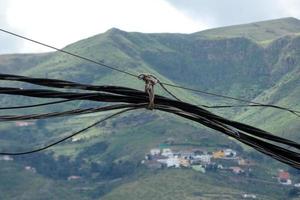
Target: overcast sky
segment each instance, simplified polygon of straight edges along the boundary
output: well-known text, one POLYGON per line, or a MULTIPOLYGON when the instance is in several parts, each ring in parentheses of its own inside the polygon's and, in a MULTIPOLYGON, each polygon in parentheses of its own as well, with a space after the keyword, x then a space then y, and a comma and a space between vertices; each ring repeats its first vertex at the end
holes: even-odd
MULTIPOLYGON (((61 48, 68 44, 90 36, 104 32, 110 28, 115 27, 127 31, 150 32, 170 32, 191 33, 211 28, 279 18, 284 17, 293 17, 300 18, 300 0, 23 0, 0 0, 0 28, 9 30, 57 47, 61 48)), ((50 51, 47 48, 32 44, 0 32, 0 53, 31 52, 35 52, 50 51)))

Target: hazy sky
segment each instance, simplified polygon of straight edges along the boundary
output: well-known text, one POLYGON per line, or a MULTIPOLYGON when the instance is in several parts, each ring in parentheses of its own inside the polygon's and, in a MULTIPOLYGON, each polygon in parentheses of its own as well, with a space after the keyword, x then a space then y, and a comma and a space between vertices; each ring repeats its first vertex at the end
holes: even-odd
MULTIPOLYGON (((116 27, 126 31, 151 32, 171 32, 190 33, 210 28, 278 18, 285 17, 293 17, 300 18, 300 0, 23 0, 0 0, 0 28, 6 29, 61 48, 68 44, 93 35, 104 32, 112 27, 116 27)), ((49 51, 49 49, 0 33, 0 53, 25 52, 34 52, 49 51)))

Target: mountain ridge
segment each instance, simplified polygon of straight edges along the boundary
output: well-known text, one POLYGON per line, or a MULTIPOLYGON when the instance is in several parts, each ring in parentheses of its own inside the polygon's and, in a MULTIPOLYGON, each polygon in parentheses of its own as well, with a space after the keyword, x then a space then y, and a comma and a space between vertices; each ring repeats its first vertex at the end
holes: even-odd
MULTIPOLYGON (((248 183, 239 177, 232 176, 216 181, 217 174, 200 175, 188 169, 152 171, 143 168, 140 163, 149 149, 167 145, 163 142, 173 137, 176 143, 170 148, 184 148, 199 147, 211 150, 223 148, 238 149, 240 153, 257 158, 260 165, 254 167, 259 176, 271 177, 277 174, 275 169, 287 167, 249 150, 219 133, 185 120, 153 110, 153 112, 143 111, 128 114, 105 123, 76 138, 77 142, 69 141, 39 155, 18 160, 16 166, 0 166, 10 176, 17 171, 22 180, 37 181, 37 179, 29 177, 22 170, 24 164, 37 166, 37 176, 42 176, 41 183, 52 188, 48 181, 62 183, 69 186, 56 189, 57 198, 69 193, 69 187, 74 194, 80 193, 77 199, 99 199, 117 199, 121 196, 125 198, 140 199, 142 194, 147 193, 146 199, 153 197, 181 199, 187 197, 193 199, 214 187, 220 194, 227 191, 228 199, 236 199, 247 189, 248 183), (68 175, 81 175, 86 179, 76 182, 67 182, 68 175), (179 185, 167 186, 168 181, 173 183, 184 178, 185 189, 179 185), (150 195, 160 182, 165 184, 166 188, 160 187, 156 195, 150 195), (135 188, 135 192, 126 196, 126 188, 135 188), (178 193, 173 195, 174 187, 178 193), (205 185, 201 180, 206 180, 205 185), (194 187, 185 188, 189 185, 194 187)), ((128 32, 113 28, 104 33, 87 38, 67 46, 63 49, 136 74, 149 73, 156 75, 161 81, 202 89, 208 91, 266 103, 276 104, 300 110, 300 83, 300 36, 290 33, 289 28, 294 20, 280 20, 286 23, 287 30, 278 33, 287 33, 280 36, 267 34, 262 36, 263 40, 256 41, 251 38, 242 36, 222 37, 209 31, 210 37, 197 34, 177 34, 163 33, 151 34, 128 32), (264 44, 265 36, 269 42, 264 44)), ((139 80, 58 52, 52 52, 47 54, 21 55, 0 55, 0 73, 10 73, 37 77, 56 78, 101 85, 121 85, 143 90, 144 84, 139 80)), ((0 140, 1 148, 10 149, 23 149, 34 148, 36 144, 41 145, 80 129, 106 115, 102 114, 96 114, 69 118, 52 119, 27 127, 17 127, 13 123, 0 125, 0 140)), ((289 113, 269 108, 237 108, 232 110, 211 110, 225 117, 250 124, 296 141, 300 140, 297 134, 300 128, 297 118, 289 113)), ((196 94, 178 89, 169 88, 177 97, 194 104, 223 105, 240 103, 203 95, 196 94)), ((270 199, 285 199, 286 189, 281 189, 265 184, 258 184, 257 189, 253 181, 253 190, 266 199, 269 190, 275 192, 269 193, 270 199)), ((35 110, 19 111, 19 114, 30 112, 48 112, 95 106, 93 103, 73 102, 66 105, 51 106, 35 110)), ((2 95, 0 102, 2 106, 30 104, 34 101, 29 98, 20 98, 2 95)), ((25 184, 20 184, 20 193, 10 191, 8 196, 26 194, 29 200, 36 186, 27 193, 25 184)), ((6 192, 5 181, 13 188, 13 183, 8 182, 8 177, 0 173, 0 195, 6 192)), ((166 95, 158 86, 155 92, 166 95)), ((217 196, 208 195, 205 199, 213 199, 217 196)), ((248 25, 242 26, 241 36, 248 25)), ((265 33, 265 26, 260 32, 254 34, 265 33)), ((13 82, 11 86, 21 85, 13 82)), ((220 34, 224 31, 219 29, 220 34)))
POLYGON ((290 17, 282 18, 278 19, 255 22, 239 25, 228 26, 219 28, 210 29, 202 31, 195 33, 197 36, 210 38, 215 39, 225 37, 245 37, 257 42, 270 41, 274 40, 287 35, 299 34, 300 30, 300 20, 290 17))

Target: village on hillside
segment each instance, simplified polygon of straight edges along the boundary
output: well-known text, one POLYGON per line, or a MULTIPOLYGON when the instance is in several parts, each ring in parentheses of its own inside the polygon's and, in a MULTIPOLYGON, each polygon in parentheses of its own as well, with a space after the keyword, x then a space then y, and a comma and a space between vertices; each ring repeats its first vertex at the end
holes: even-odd
MULTIPOLYGON (((237 175, 246 177, 250 176, 254 174, 253 167, 257 164, 252 160, 244 158, 235 150, 228 148, 220 149, 210 152, 204 149, 196 148, 190 148, 178 150, 179 149, 171 149, 171 146, 167 146, 163 147, 150 149, 148 153, 145 155, 145 159, 140 162, 150 169, 184 168, 191 169, 199 172, 206 173, 207 171, 224 172, 228 172, 237 175)), ((282 185, 291 186, 295 187, 300 188, 300 183, 293 181, 291 175, 286 171, 279 169, 276 178, 278 183, 282 185)), ((36 121, 17 121, 14 126, 20 127, 24 127, 36 125, 36 121)), ((13 157, 9 156, 0 156, 0 162, 14 161, 13 157)), ((36 173, 36 169, 31 166, 24 166, 24 170, 34 173, 36 173)), ((77 175, 72 175, 66 179, 70 181, 83 178, 77 175)), ((72 137, 72 142, 76 142, 81 139, 72 137)), ((167 142, 173 144, 173 138, 169 138, 167 142)))
POLYGON ((251 166, 256 164, 252 161, 244 159, 238 156, 236 151, 231 149, 224 149, 213 152, 208 152, 204 150, 200 149, 184 150, 174 151, 169 148, 153 148, 145 157, 145 160, 141 161, 149 168, 155 169, 166 168, 188 168, 205 173, 207 169, 208 170, 225 170, 230 171, 235 174, 246 174, 251 173, 251 166))
MULTIPOLYGON (((153 169, 185 168, 194 170, 199 172, 206 173, 207 171, 224 172, 228 172, 234 174, 234 175, 245 176, 245 177, 253 175, 253 167, 257 164, 252 160, 246 159, 239 155, 237 151, 227 148, 221 149, 211 152, 202 149, 176 150, 176 151, 169 148, 153 148, 145 155, 145 159, 140 162, 148 168, 153 169)), ((300 183, 293 183, 291 176, 287 171, 280 169, 276 177, 278 184, 300 188, 300 183)))

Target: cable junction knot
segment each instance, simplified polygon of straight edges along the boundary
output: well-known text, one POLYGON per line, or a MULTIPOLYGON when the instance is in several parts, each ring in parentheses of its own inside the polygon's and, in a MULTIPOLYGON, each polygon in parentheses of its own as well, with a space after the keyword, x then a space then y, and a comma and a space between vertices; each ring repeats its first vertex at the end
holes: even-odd
POLYGON ((144 81, 145 83, 145 92, 148 94, 149 98, 149 102, 148 109, 153 110, 154 108, 154 96, 155 98, 154 89, 154 85, 158 83, 159 83, 159 81, 154 75, 148 74, 140 74, 138 77, 139 79, 144 81))

